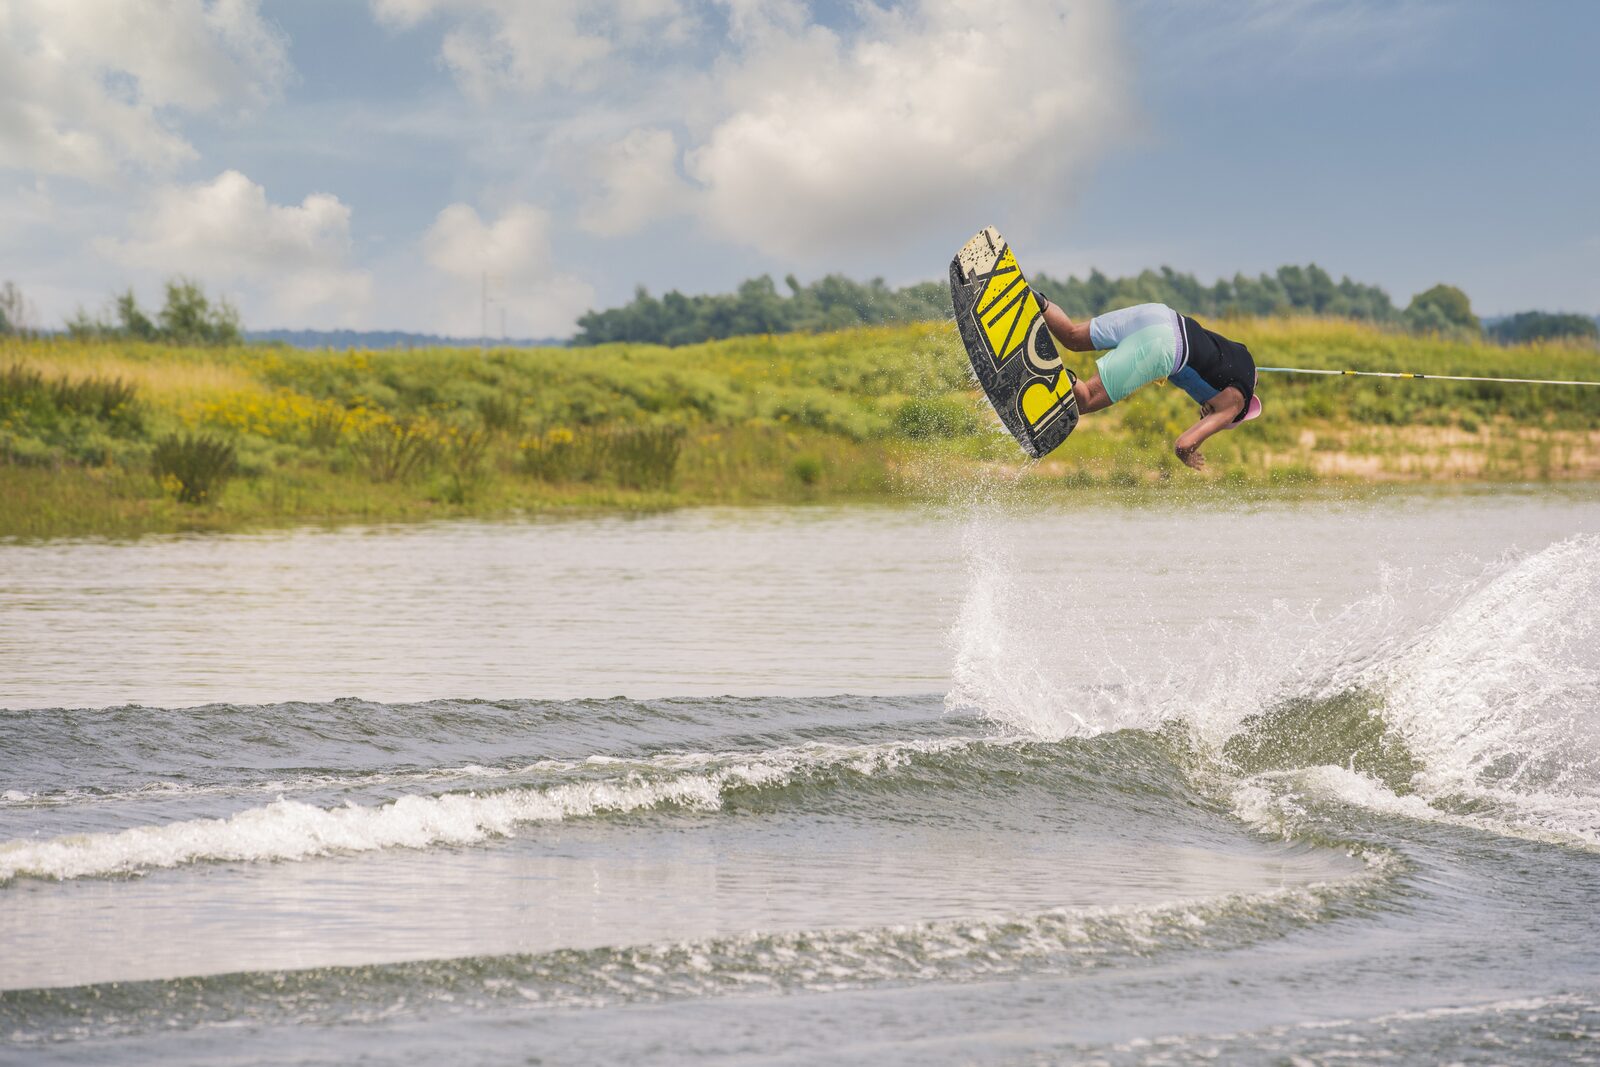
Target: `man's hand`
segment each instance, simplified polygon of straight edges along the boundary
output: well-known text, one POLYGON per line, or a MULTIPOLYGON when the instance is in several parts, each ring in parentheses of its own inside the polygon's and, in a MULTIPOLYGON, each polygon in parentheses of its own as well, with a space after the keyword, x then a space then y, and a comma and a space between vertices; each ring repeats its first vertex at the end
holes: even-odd
POLYGON ((1196 471, 1204 470, 1205 462, 1199 451, 1200 447, 1209 437, 1229 425, 1234 417, 1242 410, 1244 402, 1243 396, 1237 388, 1230 386, 1220 392, 1202 407, 1202 418, 1178 437, 1174 445, 1175 454, 1186 465, 1196 471))

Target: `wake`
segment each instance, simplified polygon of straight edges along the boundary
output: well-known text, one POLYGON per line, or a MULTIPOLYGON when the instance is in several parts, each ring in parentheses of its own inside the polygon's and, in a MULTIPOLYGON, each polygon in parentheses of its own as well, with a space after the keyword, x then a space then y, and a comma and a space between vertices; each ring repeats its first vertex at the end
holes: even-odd
MULTIPOLYGON (((1186 633, 1152 633, 1152 647, 1120 645, 1091 633, 1074 639, 1065 653, 1037 640, 1037 620, 1024 605, 1038 602, 1037 590, 1019 590, 1014 561, 982 520, 975 520, 967 538, 969 588, 949 637, 956 658, 947 707, 980 714, 1007 730, 1042 739, 1091 736, 1123 729, 1160 730, 1178 724, 1198 747, 1243 780, 1267 772, 1231 763, 1229 753, 1269 722, 1296 710, 1301 726, 1356 733, 1349 715, 1371 715, 1395 756, 1387 772, 1363 767, 1356 747, 1317 753, 1314 762, 1270 769, 1278 793, 1288 784, 1328 799, 1407 818, 1431 818, 1502 832, 1600 848, 1600 651, 1595 642, 1600 608, 1600 538, 1583 534, 1482 566, 1457 562, 1422 573, 1387 571, 1378 589, 1329 614, 1268 603, 1234 621, 1210 620, 1186 633), (1100 678, 1085 685, 1083 663, 1092 663, 1100 678)), ((1068 573, 1045 597, 1062 603, 1093 594, 1068 573)), ((1252 823, 1265 809, 1256 796, 1235 806, 1252 823)))

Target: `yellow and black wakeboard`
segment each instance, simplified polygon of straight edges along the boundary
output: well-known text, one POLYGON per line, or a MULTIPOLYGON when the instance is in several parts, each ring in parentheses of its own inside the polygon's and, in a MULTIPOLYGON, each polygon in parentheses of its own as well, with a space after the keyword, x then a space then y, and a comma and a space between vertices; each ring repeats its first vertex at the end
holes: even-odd
POLYGON ((1030 456, 1038 459, 1060 445, 1077 425, 1079 414, 1072 387, 1077 378, 1066 368, 1045 325, 1042 312, 1009 246, 994 227, 981 230, 956 254, 949 269, 955 318, 977 379, 1002 422, 1030 456))

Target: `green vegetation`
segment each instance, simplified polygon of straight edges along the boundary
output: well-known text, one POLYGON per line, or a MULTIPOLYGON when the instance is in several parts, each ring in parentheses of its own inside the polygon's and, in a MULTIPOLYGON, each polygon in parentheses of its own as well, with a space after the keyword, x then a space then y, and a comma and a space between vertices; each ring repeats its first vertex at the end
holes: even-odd
POLYGON ((834 273, 810 285, 801 285, 792 274, 784 279, 790 295, 781 297, 768 275, 741 283, 736 293, 688 296, 673 290, 658 300, 640 286, 631 302, 619 308, 589 312, 578 319, 579 331, 571 343, 581 346, 618 342, 654 343, 675 346, 732 337, 805 331, 818 332, 860 326, 937 320, 950 316, 949 287, 931 281, 896 290, 889 288, 881 278, 863 284, 834 273))
POLYGON ((180 277, 168 280, 165 285, 165 304, 154 321, 144 313, 131 289, 112 298, 111 319, 92 317, 82 309, 67 323, 68 335, 78 339, 115 339, 163 342, 180 345, 238 345, 242 337, 238 312, 225 298, 213 304, 197 281, 180 277))
POLYGON ((172 433, 155 442, 152 457, 152 469, 157 480, 183 504, 199 504, 218 495, 237 469, 237 452, 231 443, 210 435, 172 433))
POLYGON ((1457 287, 1441 284, 1415 295, 1404 314, 1406 325, 1416 333, 1457 333, 1474 336, 1482 331, 1480 321, 1473 312, 1467 295, 1457 287))
MULTIPOLYGON (((124 338, 0 339, 0 535, 114 534, 320 521, 378 520, 580 509, 644 509, 696 504, 926 497, 1002 477, 1041 492, 1154 494, 1298 490, 1312 482, 1563 479, 1600 477, 1600 390, 1445 382, 1262 376, 1266 417, 1208 443, 1205 475, 1184 471, 1170 452, 1172 439, 1195 415, 1178 389, 1151 387, 1105 413, 1087 417, 1069 444, 1039 464, 1026 462, 975 391, 954 329, 938 323, 864 328, 817 335, 753 336, 677 348, 621 343, 585 349, 433 349, 337 352, 249 346, 173 345, 124 338)), ((1594 378, 1600 370, 1593 349, 1553 342, 1513 348, 1328 319, 1246 319, 1218 325, 1247 343, 1263 365, 1413 370, 1429 373, 1594 378)))
MULTIPOLYGON (((617 342, 647 342, 673 346, 736 336, 839 329, 854 326, 946 320, 951 312, 948 290, 944 282, 925 282, 894 290, 879 279, 863 284, 835 274, 803 286, 792 275, 784 279, 790 295, 781 297, 770 276, 747 280, 732 294, 686 296, 674 290, 658 300, 641 287, 631 302, 619 308, 589 312, 580 319, 575 346, 617 342)), ((1253 279, 1242 274, 1207 285, 1168 268, 1115 279, 1093 270, 1086 279, 1033 274, 1033 283, 1073 317, 1087 317, 1114 308, 1146 302, 1163 302, 1203 318, 1307 314, 1403 325, 1417 333, 1479 329, 1461 290, 1441 285, 1420 295, 1401 313, 1383 289, 1343 278, 1336 283, 1324 269, 1313 265, 1284 267, 1253 279)))
POLYGON ((1494 324, 1488 331, 1489 335, 1502 342, 1510 344, 1544 340, 1569 339, 1594 343, 1600 340, 1600 324, 1594 319, 1578 314, 1556 314, 1537 311, 1528 311, 1513 315, 1494 324))

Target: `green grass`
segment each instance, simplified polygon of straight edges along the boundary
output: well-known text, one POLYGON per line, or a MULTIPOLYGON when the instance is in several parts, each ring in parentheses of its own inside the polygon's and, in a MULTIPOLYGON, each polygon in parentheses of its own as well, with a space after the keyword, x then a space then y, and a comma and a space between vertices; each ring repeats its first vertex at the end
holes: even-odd
MULTIPOLYGON (((1253 489, 1288 493, 1328 481, 1559 480, 1600 476, 1600 389, 1262 375, 1267 417, 1209 442, 1205 476, 1183 470, 1169 451, 1172 439, 1194 416, 1192 404, 1175 388, 1157 386, 1083 422, 1069 444, 1039 464, 1026 463, 973 388, 954 328, 945 323, 810 334, 746 338, 675 348, 623 344, 581 349, 307 352, 278 347, 188 348, 133 342, 0 341, 0 536, 38 537, 587 509, 652 509, 690 504, 842 500, 935 495, 1005 474, 1031 492, 1160 496, 1253 489)), ((1250 345, 1260 364, 1587 379, 1600 377, 1600 356, 1593 347, 1541 344, 1513 348, 1410 336, 1347 322, 1299 319, 1215 324, 1250 345)), ((1092 371, 1091 356, 1073 354, 1077 369, 1092 371)))

